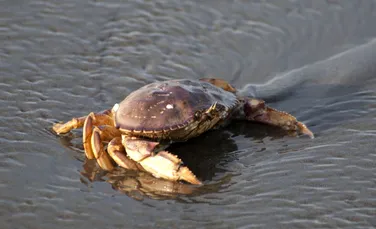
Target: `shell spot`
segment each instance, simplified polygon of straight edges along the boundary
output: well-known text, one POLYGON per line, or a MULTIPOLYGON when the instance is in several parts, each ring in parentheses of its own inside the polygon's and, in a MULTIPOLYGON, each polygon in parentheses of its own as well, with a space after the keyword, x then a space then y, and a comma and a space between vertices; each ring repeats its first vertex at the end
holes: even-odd
POLYGON ((168 109, 173 109, 175 107, 171 104, 167 104, 166 107, 168 109))

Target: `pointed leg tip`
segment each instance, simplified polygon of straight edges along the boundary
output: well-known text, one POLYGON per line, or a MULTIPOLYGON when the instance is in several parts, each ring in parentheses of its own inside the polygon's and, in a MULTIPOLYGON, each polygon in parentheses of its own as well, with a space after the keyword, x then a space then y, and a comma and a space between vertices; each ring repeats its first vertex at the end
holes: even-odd
POLYGON ((314 139, 315 138, 314 134, 310 131, 310 133, 305 133, 305 135, 307 135, 311 138, 309 139, 314 139))
POLYGON ((305 124, 301 123, 298 123, 299 130, 301 134, 306 135, 312 139, 314 139, 314 135, 312 131, 307 128, 305 124))
POLYGON ((55 123, 52 127, 52 129, 55 133, 59 135, 61 133, 60 130, 62 126, 62 124, 60 123, 55 123))
POLYGON ((186 167, 181 167, 179 170, 180 180, 183 180, 192 184, 197 185, 201 185, 202 183, 202 182, 198 180, 191 170, 190 170, 186 167))

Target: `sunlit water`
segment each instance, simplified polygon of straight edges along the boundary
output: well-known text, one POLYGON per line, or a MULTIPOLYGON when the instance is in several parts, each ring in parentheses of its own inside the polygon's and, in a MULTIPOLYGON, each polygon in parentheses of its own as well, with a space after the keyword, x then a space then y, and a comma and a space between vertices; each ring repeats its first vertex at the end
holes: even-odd
POLYGON ((376 1, 335 0, 319 1, 177 1, 8 1, 0 1, 0 149, 0 228, 273 228, 371 228, 376 226, 376 27, 376 1), (62 137, 55 136, 50 129, 53 123, 109 108, 132 91, 148 83, 159 80, 183 78, 197 79, 205 76, 224 78, 248 94, 263 98, 274 107, 290 112, 308 125, 316 134, 316 139, 287 137, 277 129, 260 125, 237 122, 223 130, 213 131, 186 143, 172 146, 169 151, 176 152, 206 185, 200 187, 161 181, 145 174, 118 169, 108 174, 100 170, 94 161, 84 161, 80 129, 62 137))

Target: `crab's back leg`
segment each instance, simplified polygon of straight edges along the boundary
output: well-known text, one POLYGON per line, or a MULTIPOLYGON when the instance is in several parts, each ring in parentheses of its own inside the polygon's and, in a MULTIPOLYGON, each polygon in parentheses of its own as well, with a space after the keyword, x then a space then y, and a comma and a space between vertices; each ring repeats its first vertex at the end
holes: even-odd
POLYGON ((139 163, 144 169, 152 174, 156 177, 160 177, 169 180, 175 181, 179 180, 183 180, 193 184, 202 184, 191 171, 188 167, 184 166, 181 160, 176 156, 166 151, 162 150, 158 152, 153 152, 156 150, 159 143, 150 140, 131 137, 123 136, 122 144, 123 144, 126 150, 128 156, 133 160, 139 163))
MULTIPOLYGON (((75 118, 65 123, 58 123, 54 124, 52 128, 55 133, 59 134, 63 134, 69 132, 70 130, 79 128, 83 127, 87 116, 82 116, 84 117, 75 118)), ((93 113, 93 125, 113 125, 113 121, 111 113, 111 108, 110 110, 106 110, 102 112, 98 113, 93 113)))
POLYGON ((247 98, 243 100, 243 106, 239 107, 239 111, 237 115, 239 119, 244 119, 254 121, 271 125, 283 128, 283 129, 294 133, 307 135, 311 138, 314 138, 314 134, 302 123, 297 120, 294 116, 286 112, 280 111, 267 106, 263 100, 255 99, 251 98, 247 98))
POLYGON ((226 81, 222 79, 214 78, 203 78, 199 80, 201 81, 208 82, 218 87, 224 89, 222 90, 228 91, 234 93, 236 93, 236 89, 230 84, 226 81))

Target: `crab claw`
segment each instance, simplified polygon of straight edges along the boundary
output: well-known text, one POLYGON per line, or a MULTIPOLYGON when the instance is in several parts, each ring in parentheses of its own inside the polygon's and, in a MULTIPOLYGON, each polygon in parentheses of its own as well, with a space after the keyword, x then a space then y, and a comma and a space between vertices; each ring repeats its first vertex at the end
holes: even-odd
POLYGON ((145 170, 151 172, 154 176, 159 177, 170 180, 183 180, 193 184, 202 184, 200 182, 189 168, 183 165, 181 160, 176 156, 166 151, 160 151, 159 153, 153 156, 148 157, 139 162, 145 170))
POLYGON ((179 180, 183 180, 189 182, 189 183, 198 185, 202 184, 201 181, 198 180, 191 170, 189 170, 189 168, 185 166, 181 166, 178 172, 179 180))
POLYGON ((152 174, 156 177, 158 177, 173 181, 183 180, 192 184, 202 184, 196 177, 191 170, 188 169, 188 167, 184 166, 181 160, 176 156, 166 151, 159 151, 158 153, 154 153, 155 149, 159 143, 144 139, 132 138, 124 136, 122 142, 129 158, 137 162, 141 165, 143 169, 152 174))

